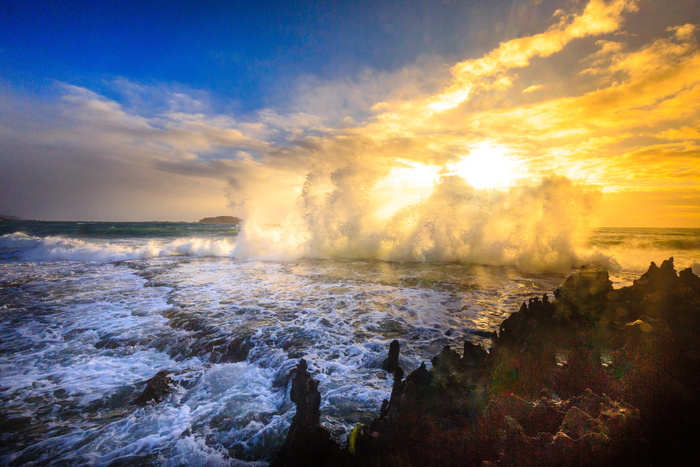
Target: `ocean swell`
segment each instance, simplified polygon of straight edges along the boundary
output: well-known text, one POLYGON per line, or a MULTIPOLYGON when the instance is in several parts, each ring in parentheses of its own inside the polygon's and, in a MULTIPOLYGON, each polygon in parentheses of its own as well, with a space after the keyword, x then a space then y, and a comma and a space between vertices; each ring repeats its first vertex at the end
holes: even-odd
POLYGON ((227 257, 231 255, 235 247, 235 242, 229 239, 181 238, 168 242, 161 242, 151 239, 147 244, 127 243, 123 244, 83 240, 57 236, 37 237, 18 232, 0 236, 0 250, 3 256, 10 256, 29 261, 115 261, 164 256, 210 256, 227 257))

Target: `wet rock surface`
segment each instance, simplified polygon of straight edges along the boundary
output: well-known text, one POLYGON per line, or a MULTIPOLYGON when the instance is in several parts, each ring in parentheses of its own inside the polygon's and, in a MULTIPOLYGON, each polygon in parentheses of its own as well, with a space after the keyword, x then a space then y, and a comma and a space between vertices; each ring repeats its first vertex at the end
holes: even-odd
POLYGON ((700 438, 700 425, 696 416, 700 408, 700 279, 689 269, 676 273, 672 258, 658 266, 654 265, 629 287, 615 290, 604 269, 585 268, 570 277, 553 295, 530 300, 502 323, 489 351, 466 341, 461 353, 446 346, 428 365, 423 364, 404 378, 404 371, 397 365, 400 343, 392 342, 383 368, 395 376, 390 399, 384 402, 377 418, 368 426, 356 425, 346 446, 336 445, 319 422, 320 395, 303 359, 295 372, 291 396, 298 409, 286 442, 272 465, 440 466, 465 465, 541 466, 546 465, 698 465, 700 458, 696 448, 700 438))
POLYGON ((295 403, 297 411, 293 419, 285 442, 271 464, 272 467, 292 466, 336 466, 343 465, 346 454, 332 439, 330 434, 320 423, 320 408, 321 397, 318 387, 318 381, 311 378, 306 361, 302 358, 294 371, 290 395, 290 399, 295 403))
POLYGON ((147 381, 146 386, 142 393, 134 400, 134 404, 141 406, 144 406, 150 403, 158 403, 163 401, 174 389, 175 382, 170 377, 170 373, 166 370, 162 370, 147 381))
POLYGON ((382 364, 382 368, 388 372, 393 374, 399 366, 400 344, 398 340, 393 340, 390 344, 388 357, 384 360, 382 364))

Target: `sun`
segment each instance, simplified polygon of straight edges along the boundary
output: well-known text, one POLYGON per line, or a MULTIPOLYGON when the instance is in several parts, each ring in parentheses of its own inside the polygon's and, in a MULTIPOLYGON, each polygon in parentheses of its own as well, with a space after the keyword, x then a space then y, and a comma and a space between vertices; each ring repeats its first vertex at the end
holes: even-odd
POLYGON ((456 175, 461 177, 470 185, 478 189, 486 189, 505 188, 513 185, 518 177, 518 163, 514 158, 507 156, 508 152, 505 148, 488 143, 481 143, 473 148, 467 156, 463 156, 458 161, 448 164, 448 175, 456 175))
POLYGON ((457 176, 476 189, 495 189, 504 188, 514 185, 518 177, 519 164, 505 147, 489 142, 483 142, 474 146, 467 155, 443 165, 428 164, 402 159, 396 159, 396 165, 381 179, 376 183, 369 194, 368 201, 374 208, 374 216, 378 219, 390 219, 401 209, 421 202, 431 196, 446 177, 457 176))

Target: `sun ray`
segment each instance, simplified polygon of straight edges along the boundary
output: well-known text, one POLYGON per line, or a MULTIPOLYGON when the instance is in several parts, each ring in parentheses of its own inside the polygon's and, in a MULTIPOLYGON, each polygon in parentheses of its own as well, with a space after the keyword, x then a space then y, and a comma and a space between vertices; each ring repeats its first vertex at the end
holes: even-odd
POLYGON ((471 149, 468 155, 462 157, 456 162, 448 163, 448 175, 454 175, 462 177, 468 184, 478 189, 486 189, 503 188, 513 185, 517 179, 519 165, 518 161, 508 155, 508 151, 504 147, 485 142, 477 145, 471 149))

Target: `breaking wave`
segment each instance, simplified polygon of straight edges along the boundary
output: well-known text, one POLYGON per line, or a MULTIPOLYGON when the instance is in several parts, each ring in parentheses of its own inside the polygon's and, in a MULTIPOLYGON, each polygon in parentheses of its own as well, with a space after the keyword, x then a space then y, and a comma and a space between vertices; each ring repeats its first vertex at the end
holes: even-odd
POLYGON ((397 193, 393 186, 389 196, 381 191, 382 177, 352 165, 339 169, 308 174, 296 211, 285 224, 272 228, 256 223, 254 217, 245 222, 234 255, 238 257, 308 258, 353 258, 424 262, 456 262, 515 266, 524 271, 541 272, 566 272, 590 259, 607 260, 597 252, 582 254, 580 249, 588 232, 587 221, 599 193, 563 177, 548 177, 537 185, 518 185, 505 190, 478 190, 457 177, 449 177, 439 181, 422 199, 397 193))
POLYGON ((169 242, 152 240, 145 243, 111 243, 76 239, 57 236, 37 237, 17 232, 0 236, 0 247, 3 251, 4 256, 8 255, 30 261, 119 261, 133 259, 163 256, 217 256, 224 257, 231 256, 235 246, 235 241, 230 239, 179 238, 169 242))

